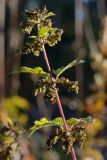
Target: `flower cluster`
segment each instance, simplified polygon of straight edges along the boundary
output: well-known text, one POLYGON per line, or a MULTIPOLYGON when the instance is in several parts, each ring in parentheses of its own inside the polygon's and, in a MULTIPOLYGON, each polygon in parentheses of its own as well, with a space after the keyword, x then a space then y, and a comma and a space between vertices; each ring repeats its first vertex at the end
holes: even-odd
POLYGON ((52 103, 56 103, 56 92, 59 91, 59 90, 56 85, 59 84, 60 84, 66 88, 68 92, 72 91, 76 91, 74 92, 78 93, 78 88, 79 90, 78 86, 78 82, 76 81, 70 81, 70 80, 63 77, 59 78, 56 79, 50 76, 46 77, 48 78, 42 79, 37 82, 35 88, 36 86, 35 92, 35 96, 42 93, 44 94, 44 98, 52 103))
POLYGON ((27 10, 26 9, 24 13, 25 17, 24 23, 23 21, 21 24, 21 28, 22 32, 28 33, 29 34, 27 42, 23 48, 22 47, 21 53, 23 54, 32 53, 36 56, 39 56, 40 52, 45 44, 48 44, 50 46, 54 46, 57 42, 61 40, 61 36, 64 30, 55 28, 52 26, 52 22, 50 18, 48 17, 53 16, 54 16, 54 13, 50 12, 49 13, 45 6, 43 10, 35 9, 29 11, 27 10))
POLYGON ((82 148, 83 145, 86 138, 86 136, 85 127, 79 126, 80 125, 75 125, 72 127, 69 126, 69 129, 67 133, 62 126, 56 128, 55 132, 51 135, 49 137, 46 143, 47 145, 46 147, 49 151, 53 146, 54 145, 59 141, 62 145, 62 148, 65 152, 67 154, 69 153, 71 148, 75 142, 77 143, 80 148, 82 148))
POLYGON ((77 93, 78 93, 79 88, 78 85, 78 81, 70 81, 68 78, 62 77, 57 79, 57 83, 62 84, 62 86, 64 86, 67 90, 68 92, 73 91, 77 93))

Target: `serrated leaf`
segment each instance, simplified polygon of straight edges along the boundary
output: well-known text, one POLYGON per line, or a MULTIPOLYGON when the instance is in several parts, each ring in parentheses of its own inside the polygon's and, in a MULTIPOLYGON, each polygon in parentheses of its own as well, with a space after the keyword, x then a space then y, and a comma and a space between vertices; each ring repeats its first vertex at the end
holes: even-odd
POLYGON ((21 67, 19 70, 19 72, 23 73, 27 73, 36 74, 44 78, 45 77, 46 77, 50 74, 45 72, 44 72, 42 68, 40 67, 31 68, 29 67, 21 67))
POLYGON ((68 69, 74 66, 79 64, 84 63, 84 60, 79 60, 78 59, 74 60, 74 61, 70 63, 66 66, 59 68, 55 71, 53 72, 56 74, 57 78, 64 72, 68 69))
POLYGON ((85 118, 80 118, 81 122, 83 122, 87 124, 91 124, 96 121, 95 120, 95 119, 90 116, 89 116, 85 118))
POLYGON ((51 16, 55 16, 56 15, 52 12, 50 12, 48 13, 42 17, 42 21, 43 20, 51 16))
POLYGON ((67 120, 67 123, 70 125, 78 124, 78 123, 91 124, 95 121, 94 120, 92 117, 89 116, 85 118, 78 118, 80 119, 75 118, 71 118, 67 120))
POLYGON ((44 128, 42 127, 53 126, 57 126, 58 125, 57 121, 55 124, 55 120, 53 121, 49 121, 45 118, 42 118, 42 120, 41 118, 39 122, 38 120, 34 122, 34 126, 30 128, 30 136, 36 131, 39 129, 44 128))
POLYGON ((63 124, 63 121, 61 117, 59 117, 55 118, 52 122, 56 125, 58 125, 58 126, 63 124))
POLYGON ((21 67, 19 70, 19 72, 24 73, 30 73, 34 74, 34 70, 32 68, 28 67, 21 67))
MULTIPOLYGON (((61 117, 57 117, 59 118, 55 118, 54 120, 49 121, 45 118, 40 119, 39 122, 37 119, 34 123, 34 126, 30 128, 30 136, 36 131, 44 127, 56 126, 60 126, 63 125, 63 121, 61 117)), ((79 119, 75 118, 71 118, 66 121, 68 125, 72 126, 79 123, 90 124, 92 124, 94 120, 93 118, 89 117, 85 118, 81 118, 79 119)))

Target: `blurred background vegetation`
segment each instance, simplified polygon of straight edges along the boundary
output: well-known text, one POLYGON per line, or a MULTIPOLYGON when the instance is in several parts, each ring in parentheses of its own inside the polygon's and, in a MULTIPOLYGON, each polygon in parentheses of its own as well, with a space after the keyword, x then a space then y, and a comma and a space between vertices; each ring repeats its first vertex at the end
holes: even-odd
MULTIPOLYGON (((53 19, 54 25, 59 28, 63 28, 64 32, 61 42, 54 47, 50 48, 46 46, 47 53, 49 58, 50 64, 53 69, 60 67, 67 64, 76 58, 85 60, 85 63, 75 67, 71 70, 66 72, 65 76, 70 78, 72 80, 79 80, 79 93, 78 95, 66 93, 62 88, 60 96, 66 118, 75 117, 85 117, 89 115, 96 118, 94 125, 87 129, 87 139, 82 150, 80 150, 75 146, 77 156, 79 160, 107 160, 107 15, 107 0, 32 0, 0 0, 0 103, 0 117, 1 135, 8 132, 8 130, 3 130, 2 127, 7 127, 8 123, 12 123, 17 120, 26 129, 32 126, 34 120, 44 117, 52 119, 60 115, 56 105, 52 105, 44 101, 43 96, 34 97, 33 93, 35 87, 35 83, 39 78, 30 75, 18 74, 12 74, 10 73, 17 70, 22 66, 34 67, 39 65, 46 69, 46 67, 42 55, 38 58, 36 58, 32 55, 21 55, 16 52, 24 45, 26 38, 20 31, 20 23, 22 20, 23 15, 22 14, 25 9, 31 9, 41 7, 46 5, 48 10, 53 12, 57 15, 53 19)), ((64 160, 65 156, 57 145, 51 152, 47 152, 44 148, 46 139, 50 132, 50 128, 46 128, 36 133, 28 140, 24 130, 21 137, 17 139, 17 143, 20 144, 20 149, 14 145, 11 149, 15 154, 14 160, 64 160)), ((6 145, 16 143, 16 131, 23 130, 18 125, 12 124, 16 127, 14 131, 11 127, 11 134, 9 131, 8 136, 14 135, 14 142, 6 139, 6 145)), ((3 147, 1 142, 0 145, 0 153, 3 153, 3 147)), ((70 154, 67 159, 71 159, 70 154)), ((0 136, 0 140, 2 140, 2 136, 0 136)))

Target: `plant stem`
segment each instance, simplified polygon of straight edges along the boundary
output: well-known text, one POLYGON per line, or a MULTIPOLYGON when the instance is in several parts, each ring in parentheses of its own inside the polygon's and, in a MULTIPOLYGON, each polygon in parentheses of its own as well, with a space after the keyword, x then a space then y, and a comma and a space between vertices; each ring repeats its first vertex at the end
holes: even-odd
POLYGON ((72 154, 72 160, 76 160, 76 155, 73 147, 72 146, 70 150, 72 154))
POLYGON ((46 64, 48 71, 51 72, 51 69, 48 59, 44 45, 42 49, 43 54, 46 64))
MULTIPOLYGON (((61 102, 59 98, 58 92, 56 90, 56 99, 59 110, 61 116, 63 120, 64 128, 67 132, 68 131, 68 127, 66 121, 62 107, 61 102)), ((51 69, 48 59, 44 45, 42 49, 43 54, 46 64, 48 71, 51 72, 51 69)), ((76 160, 76 157, 75 152, 72 146, 70 150, 72 154, 72 160, 76 160)))

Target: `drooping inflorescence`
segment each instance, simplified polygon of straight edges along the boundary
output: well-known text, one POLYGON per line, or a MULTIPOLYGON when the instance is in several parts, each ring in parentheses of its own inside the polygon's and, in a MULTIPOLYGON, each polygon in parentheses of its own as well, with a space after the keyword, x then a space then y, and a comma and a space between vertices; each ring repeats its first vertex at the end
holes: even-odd
POLYGON ((35 92, 35 96, 42 93, 44 94, 44 98, 52 103, 56 103, 56 90, 58 93, 59 89, 57 86, 59 84, 60 84, 65 87, 65 88, 68 92, 73 91, 77 93, 78 93, 78 82, 76 81, 70 81, 67 77, 67 79, 63 77, 59 78, 56 79, 49 76, 50 77, 48 77, 44 79, 39 80, 36 84, 35 89, 36 87, 35 92))
POLYGON ((62 126, 56 128, 55 132, 51 135, 49 137, 47 140, 46 144, 47 144, 46 148, 49 150, 51 150, 54 145, 58 142, 60 142, 62 144, 62 148, 65 152, 67 155, 70 151, 71 145, 72 147, 75 142, 76 142, 79 147, 82 148, 83 145, 85 140, 86 140, 86 133, 85 129, 87 128, 83 127, 85 128, 78 126, 75 125, 72 127, 69 126, 69 130, 67 133, 62 126))

